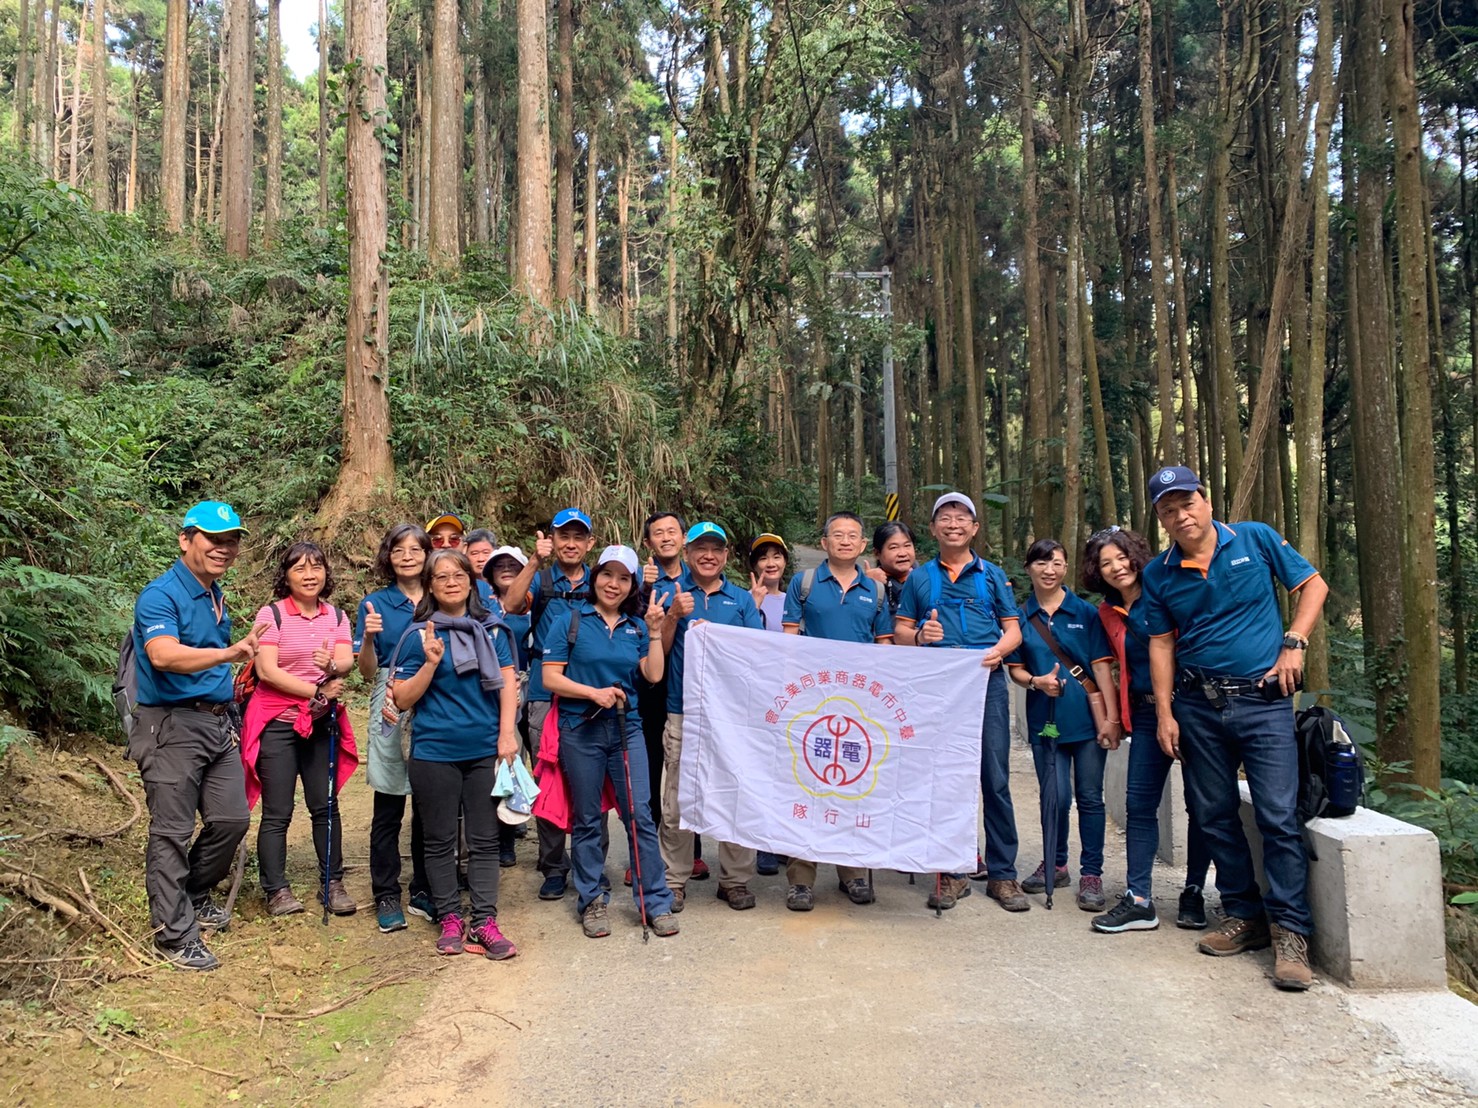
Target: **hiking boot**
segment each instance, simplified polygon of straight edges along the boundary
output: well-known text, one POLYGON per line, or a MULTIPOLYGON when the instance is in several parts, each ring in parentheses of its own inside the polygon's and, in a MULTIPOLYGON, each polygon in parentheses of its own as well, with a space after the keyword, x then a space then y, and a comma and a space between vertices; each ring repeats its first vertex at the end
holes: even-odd
POLYGON ((327 887, 325 901, 325 892, 321 887, 318 899, 320 904, 326 903, 331 913, 337 916, 346 916, 355 914, 357 910, 357 905, 347 892, 342 881, 336 879, 330 881, 327 887))
POLYGON ((474 925, 468 932, 464 944, 466 951, 474 954, 479 953, 491 960, 505 960, 518 954, 516 946, 502 934, 495 920, 490 917, 480 924, 474 925))
POLYGON ((977 853, 977 861, 976 870, 969 875, 970 879, 976 881, 984 881, 988 880, 988 868, 981 854, 977 853))
POLYGON ((971 895, 972 890, 966 877, 942 874, 938 878, 935 892, 930 893, 926 902, 928 908, 941 910, 952 909, 960 899, 971 895))
POLYGON ((710 869, 706 862, 701 858, 694 859, 692 875, 693 879, 698 880, 707 880, 710 876, 710 869))
POLYGON ((1310 987, 1313 979, 1310 964, 1307 937, 1274 924, 1270 928, 1275 954, 1273 980, 1276 987, 1286 991, 1304 991, 1310 987))
POLYGON ((407 914, 416 916, 430 922, 435 922, 437 917, 435 906, 428 892, 415 892, 410 897, 406 909, 407 914))
POLYGON ((377 900, 376 907, 377 924, 380 932, 386 934, 403 930, 407 928, 407 921, 398 897, 387 897, 377 900))
POLYGON ((807 912, 814 909, 814 895, 811 885, 790 885, 786 897, 786 906, 789 910, 799 912, 807 912))
POLYGON ((679 925, 674 915, 670 913, 664 913, 649 919, 650 930, 659 937, 669 937, 679 933, 679 925))
POLYGON ((759 851, 757 855, 757 874, 765 876, 778 875, 780 862, 779 856, 771 852, 759 851))
POLYGON ((1102 880, 1100 876, 1092 875, 1082 875, 1080 879, 1077 904, 1081 910, 1098 912, 1103 910, 1106 905, 1106 899, 1102 887, 1102 880))
POLYGON ((1117 933, 1129 931, 1158 929, 1159 923, 1153 900, 1139 900, 1127 891, 1115 907, 1106 913, 1095 917, 1091 922, 1092 929, 1101 933, 1117 933))
POLYGON ((1004 910, 1012 912, 1024 912, 1029 910, 1031 906, 1023 891, 1022 885, 1014 880, 988 880, 986 888, 987 897, 996 900, 1004 910))
MULTIPOLYGON (((1033 894, 1040 894, 1046 891, 1046 874, 1045 862, 1042 862, 1030 876, 1020 883, 1020 888, 1024 893, 1033 894)), ((1054 888, 1067 887, 1071 882, 1070 874, 1066 866, 1055 867, 1054 888)))
POLYGON ((501 868, 510 868, 516 866, 517 859, 514 847, 510 845, 505 848, 500 848, 499 859, 499 864, 501 868))
POLYGON ((567 879, 564 874, 553 873, 546 876, 538 891, 538 899, 552 901, 561 899, 565 896, 567 888, 567 879))
POLYGON ((192 902, 198 928, 202 931, 223 932, 227 930, 231 921, 231 914, 214 902, 207 896, 192 902))
POLYGON ((459 913, 451 912, 440 919, 440 935, 436 943, 437 953, 441 955, 459 955, 465 951, 464 932, 464 923, 459 913))
POLYGON ((208 948, 202 940, 198 938, 187 941, 175 948, 168 947, 156 941, 154 945, 156 952, 178 969, 193 971, 210 971, 219 967, 220 961, 208 948))
POLYGON ((848 881, 839 881, 839 888, 849 899, 854 904, 861 905, 872 904, 875 900, 875 892, 867 880, 863 878, 856 878, 848 881))
POLYGON ((685 906, 686 896, 685 888, 680 887, 671 889, 672 899, 672 913, 678 913, 682 912, 685 906))
POLYGON ((1197 947, 1202 953, 1220 957, 1236 955, 1248 951, 1264 949, 1272 944, 1266 917, 1260 916, 1254 919, 1240 919, 1236 917, 1228 917, 1219 925, 1198 942, 1197 947))
POLYGON ((717 898, 728 903, 730 908, 736 910, 744 910, 754 908, 757 902, 756 896, 750 892, 745 884, 739 884, 726 888, 720 886, 717 890, 717 898))
POLYGON ((1184 888, 1179 899, 1177 919, 1176 924, 1179 929, 1202 930, 1207 926, 1204 897, 1200 887, 1192 885, 1184 888))
POLYGON ((606 904, 602 899, 596 899, 587 906, 582 915, 582 926, 585 936, 589 938, 608 937, 611 933, 606 904))
POLYGON ((302 913, 306 910, 302 902, 297 899, 289 887, 284 886, 268 895, 267 908, 269 916, 276 917, 302 913))

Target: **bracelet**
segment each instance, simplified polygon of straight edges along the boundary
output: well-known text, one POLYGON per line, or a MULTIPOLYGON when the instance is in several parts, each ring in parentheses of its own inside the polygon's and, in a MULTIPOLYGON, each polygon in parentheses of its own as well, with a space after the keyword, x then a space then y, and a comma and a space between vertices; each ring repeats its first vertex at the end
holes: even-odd
POLYGON ((1036 676, 1029 676, 1029 679, 1026 688, 1032 691, 1037 691, 1035 686, 1036 676))

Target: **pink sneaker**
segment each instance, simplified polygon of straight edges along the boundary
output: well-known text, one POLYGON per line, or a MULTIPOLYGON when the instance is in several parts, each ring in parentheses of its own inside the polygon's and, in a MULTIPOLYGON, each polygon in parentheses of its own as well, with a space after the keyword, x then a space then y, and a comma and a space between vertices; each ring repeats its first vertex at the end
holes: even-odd
POLYGON ((439 919, 440 935, 435 945, 439 955, 456 955, 464 952, 464 922, 458 913, 452 912, 439 919))
POLYGON ((517 947, 502 934, 495 920, 490 917, 480 924, 474 925, 467 934, 464 948, 471 953, 480 953, 492 960, 504 960, 517 955, 517 947))

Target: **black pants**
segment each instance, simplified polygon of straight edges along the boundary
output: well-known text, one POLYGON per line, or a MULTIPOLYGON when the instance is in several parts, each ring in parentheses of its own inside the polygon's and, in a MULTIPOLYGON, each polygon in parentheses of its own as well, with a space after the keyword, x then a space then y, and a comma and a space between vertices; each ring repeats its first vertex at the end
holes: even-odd
POLYGON ((326 859, 331 880, 343 878, 342 830, 336 795, 331 812, 329 793, 329 759, 337 736, 327 715, 316 721, 310 738, 300 738, 289 721, 274 720, 262 730, 256 766, 262 789, 262 812, 257 843, 258 862, 262 887, 267 896, 289 885, 286 874, 286 837, 294 809, 296 786, 301 778, 304 796, 310 814, 319 882, 323 881, 326 859))
POLYGON ((199 936, 192 902, 207 895, 229 872, 235 850, 249 827, 242 763, 234 736, 226 717, 184 708, 140 705, 128 745, 128 756, 138 764, 150 815, 145 878, 152 925, 158 929, 158 942, 174 949, 199 936), (199 835, 195 837, 197 811, 204 822, 199 835))
MULTIPOLYGON (((373 812, 370 832, 369 863, 373 897, 377 901, 388 898, 399 901, 401 893, 401 861, 400 842, 407 797, 403 795, 374 792, 373 797, 373 812)), ((429 892, 425 871, 424 833, 418 807, 411 803, 411 875, 408 894, 412 897, 429 892)))
POLYGON ((467 874, 471 905, 471 922, 475 925, 496 915, 500 879, 497 805, 491 794, 496 774, 496 756, 460 762, 430 762, 412 757, 407 764, 416 808, 420 811, 424 827, 426 874, 438 918, 462 912, 457 875, 458 815, 460 810, 469 853, 467 874))

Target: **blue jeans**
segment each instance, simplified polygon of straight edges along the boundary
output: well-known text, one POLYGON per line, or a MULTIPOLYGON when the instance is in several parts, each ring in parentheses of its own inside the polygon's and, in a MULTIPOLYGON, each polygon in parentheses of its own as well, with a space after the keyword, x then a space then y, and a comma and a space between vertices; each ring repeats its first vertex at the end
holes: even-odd
MULTIPOLYGON (((1152 867, 1159 843, 1159 808, 1166 781, 1173 763, 1160 749, 1157 739, 1157 720, 1154 706, 1138 704, 1133 709, 1126 796, 1126 827, 1127 887, 1130 892, 1147 899, 1152 898, 1152 867)), ((1210 855, 1198 821, 1190 814, 1188 797, 1186 885, 1204 886, 1210 862, 1210 855)))
POLYGON ((605 820, 600 798, 607 777, 614 786, 620 818, 627 831, 633 862, 633 897, 640 911, 644 899, 648 919, 671 912, 672 901, 651 810, 649 776, 644 736, 638 716, 629 716, 624 736, 613 712, 609 718, 599 718, 560 728, 559 760, 567 782, 572 813, 570 862, 580 912, 605 892, 599 884, 605 867, 601 838, 605 820), (623 747, 629 764, 632 797, 627 795, 627 771, 623 763, 623 747), (631 835, 633 799, 635 803, 635 837, 631 835))
MULTIPOLYGON (((1107 753, 1094 739, 1055 744, 1055 764, 1058 805, 1055 866, 1066 866, 1068 858, 1069 814, 1076 796, 1081 845, 1080 868, 1082 875, 1102 876, 1106 822, 1103 794, 1103 782, 1107 753)), ((1033 741, 1032 751, 1039 783, 1045 795, 1048 767, 1047 743, 1033 741)))
POLYGON ((1272 923, 1306 936, 1312 933, 1313 925, 1306 894, 1308 864, 1297 815, 1298 764, 1292 705, 1287 697, 1271 704, 1251 696, 1229 697, 1225 708, 1218 709, 1197 692, 1177 692, 1173 711, 1181 729, 1180 744, 1188 802, 1201 828, 1217 870, 1216 883, 1227 916, 1253 920, 1265 912, 1272 923), (1263 837, 1263 866, 1268 888, 1265 898, 1260 890, 1240 816, 1238 766, 1245 770, 1257 825, 1263 837))
POLYGON ((981 788, 984 800, 985 858, 989 880, 1015 880, 1018 837, 1009 785, 1010 728, 1008 678, 1002 665, 990 673, 982 723, 981 788))

